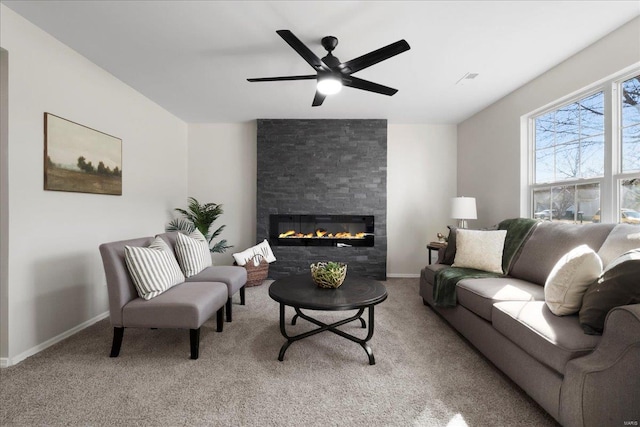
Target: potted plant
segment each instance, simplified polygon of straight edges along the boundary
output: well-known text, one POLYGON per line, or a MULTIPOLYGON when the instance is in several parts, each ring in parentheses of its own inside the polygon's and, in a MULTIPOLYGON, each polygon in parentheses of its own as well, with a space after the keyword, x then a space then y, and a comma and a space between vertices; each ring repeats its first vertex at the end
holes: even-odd
POLYGON ((223 239, 212 245, 212 240, 221 234, 226 225, 222 225, 210 233, 212 225, 215 221, 223 212, 221 204, 210 203, 200 204, 194 197, 188 197, 188 209, 175 208, 176 211, 182 214, 182 217, 176 218, 170 221, 166 228, 166 231, 178 231, 188 234, 197 229, 203 234, 209 243, 210 251, 214 253, 223 253, 228 249, 234 247, 227 244, 227 240, 223 239))

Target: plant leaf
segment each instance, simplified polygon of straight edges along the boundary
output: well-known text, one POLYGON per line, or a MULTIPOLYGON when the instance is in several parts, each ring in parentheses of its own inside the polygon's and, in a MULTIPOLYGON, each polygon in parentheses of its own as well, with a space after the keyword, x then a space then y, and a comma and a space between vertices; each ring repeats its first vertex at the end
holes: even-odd
POLYGON ((220 226, 211 234, 210 230, 217 217, 223 213, 222 204, 210 203, 201 204, 193 197, 188 197, 187 202, 187 210, 176 208, 175 210, 182 214, 183 218, 173 220, 168 227, 166 231, 186 231, 189 233, 196 229, 202 233, 209 242, 211 252, 217 252, 221 253, 234 246, 227 245, 227 240, 222 240, 211 247, 212 242, 215 237, 219 236, 224 229, 225 225, 220 226))
POLYGON ((223 253, 228 249, 232 248, 234 246, 230 245, 227 245, 227 241, 228 240, 224 239, 215 244, 213 247, 211 247, 210 251, 214 253, 223 253))
POLYGON ((165 229, 167 231, 177 231, 184 232, 189 234, 195 230, 195 227, 192 222, 184 218, 175 218, 168 223, 165 229))
POLYGON ((211 240, 219 235, 223 231, 226 226, 227 225, 221 225, 217 230, 212 233, 210 239, 208 240, 211 240))

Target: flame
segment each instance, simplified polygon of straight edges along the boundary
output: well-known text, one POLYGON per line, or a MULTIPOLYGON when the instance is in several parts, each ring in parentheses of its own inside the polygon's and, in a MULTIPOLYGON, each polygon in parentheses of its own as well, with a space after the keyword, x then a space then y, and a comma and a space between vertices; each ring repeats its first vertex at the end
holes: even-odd
POLYGON ((364 239, 367 233, 360 233, 352 234, 347 231, 342 231, 335 233, 330 233, 325 230, 318 229, 312 233, 303 234, 298 232, 294 230, 290 230, 285 232, 278 235, 279 238, 284 239, 288 238, 307 239, 315 238, 346 239, 364 239))
POLYGON ((349 232, 342 232, 330 233, 323 229, 318 229, 313 232, 305 234, 298 232, 294 230, 289 230, 283 233, 279 234, 279 238, 328 238, 351 239, 364 239, 367 233, 363 232, 359 232, 354 235, 349 232))

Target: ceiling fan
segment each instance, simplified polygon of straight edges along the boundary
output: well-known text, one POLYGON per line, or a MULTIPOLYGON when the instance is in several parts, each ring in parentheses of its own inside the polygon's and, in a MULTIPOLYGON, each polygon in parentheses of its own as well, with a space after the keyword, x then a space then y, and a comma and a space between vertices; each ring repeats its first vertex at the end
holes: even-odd
POLYGON ((259 82, 297 80, 306 80, 317 79, 316 93, 311 106, 321 106, 326 96, 339 92, 343 86, 345 86, 391 96, 399 90, 352 76, 356 72, 397 55, 410 49, 409 45, 404 39, 343 63, 331 53, 338 44, 338 38, 331 36, 322 38, 321 43, 328 53, 324 58, 320 59, 301 41, 290 30, 278 30, 277 33, 310 65, 314 68, 317 74, 313 75, 285 76, 279 77, 253 78, 246 79, 250 82, 259 82))

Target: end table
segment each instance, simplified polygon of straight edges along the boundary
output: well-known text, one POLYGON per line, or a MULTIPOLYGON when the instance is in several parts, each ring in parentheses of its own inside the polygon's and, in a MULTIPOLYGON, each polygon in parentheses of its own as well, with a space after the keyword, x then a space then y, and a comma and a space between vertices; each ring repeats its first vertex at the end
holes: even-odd
POLYGON ((426 247, 428 251, 428 258, 429 264, 432 264, 432 251, 440 251, 438 250, 447 246, 447 242, 429 242, 426 247))

